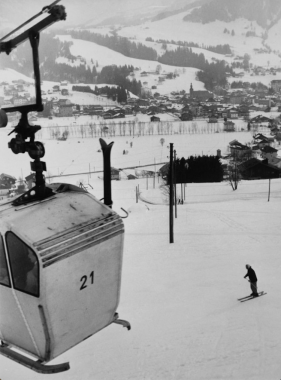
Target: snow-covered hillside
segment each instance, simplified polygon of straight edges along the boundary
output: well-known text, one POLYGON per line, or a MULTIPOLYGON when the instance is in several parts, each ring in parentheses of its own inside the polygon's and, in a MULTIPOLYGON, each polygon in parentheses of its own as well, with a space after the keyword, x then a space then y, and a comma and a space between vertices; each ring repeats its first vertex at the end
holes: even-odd
POLYGON ((31 78, 16 71, 12 69, 6 68, 7 69, 0 68, 0 82, 6 82, 6 81, 10 83, 11 82, 14 80, 23 80, 29 83, 34 84, 34 80, 31 78))
MULTIPOLYGON (((256 23, 245 19, 238 19, 228 23, 218 20, 214 22, 204 24, 184 21, 185 12, 158 21, 148 22, 137 26, 125 27, 118 31, 118 35, 131 38, 142 41, 149 37, 153 38, 154 40, 183 41, 198 43, 200 45, 208 45, 229 44, 234 54, 241 56, 248 53, 251 57, 251 64, 259 66, 265 66, 278 67, 281 61, 279 55, 273 52, 269 53, 258 53, 257 49, 263 49, 262 36, 265 30, 256 23), (250 31, 255 33, 256 37, 246 37, 246 33, 250 31), (224 32, 228 29, 228 33, 224 32)), ((269 39, 265 41, 271 46, 273 50, 278 50, 278 37, 280 34, 280 22, 269 31, 269 39)), ((205 51, 206 58, 210 60, 210 52, 205 51)), ((228 57, 221 58, 229 63, 228 57)), ((213 57, 219 59, 220 57, 213 57)))
POLYGON ((273 50, 277 50, 280 54, 281 51, 279 42, 281 31, 281 20, 279 20, 268 32, 268 37, 266 41, 266 42, 273 50))
MULTIPOLYGON (((125 220, 125 243, 121 299, 118 311, 120 317, 130 321, 133 330, 128 331, 116 325, 112 325, 57 358, 54 363, 70 361, 71 371, 57 375, 49 375, 51 379, 70 380, 122 380, 126 379, 193 380, 245 380, 280 379, 281 324, 280 320, 281 302, 278 295, 281 263, 279 248, 281 243, 280 230, 281 217, 280 210, 281 179, 271 180, 271 197, 268 203, 268 181, 244 181, 240 183, 237 191, 233 191, 228 183, 200 184, 187 184, 185 191, 185 204, 177 206, 177 217, 174 221, 174 244, 169 243, 169 222, 168 209, 159 190, 157 179, 155 189, 152 178, 132 181, 121 180, 112 182, 113 206, 116 211, 122 213, 121 206, 129 212, 129 217, 125 220), (245 264, 250 264, 256 270, 259 290, 268 291, 266 296, 241 304, 237 298, 250 294, 249 284, 243 277, 246 273, 245 264), (136 204, 135 189, 139 183, 142 201, 136 204)), ((145 161, 153 158, 157 148, 165 160, 169 150, 167 146, 171 141, 179 154, 208 149, 213 153, 223 142, 235 138, 242 142, 251 137, 249 133, 239 134, 217 134, 190 136, 165 136, 165 145, 161 147, 160 136, 148 136, 132 140, 134 145, 127 156, 122 155, 121 150, 128 145, 128 138, 116 138, 113 148, 112 166, 128 165, 134 160, 145 161)), ((95 153, 99 146, 98 139, 87 141, 72 139, 66 142, 46 141, 47 167, 79 164, 74 168, 83 170, 94 157, 97 166, 102 166, 102 153, 95 153)), ((36 380, 43 377, 0 356, 0 377, 6 380, 36 380)), ((103 198, 102 181, 94 174, 90 176, 66 177, 65 182, 76 183, 80 180, 89 181, 97 198, 103 198)), ((3 129, 0 140, 2 169, 6 172, 7 157, 13 157, 24 167, 29 164, 8 151, 3 129)), ((179 186, 176 193, 181 197, 181 191, 179 186)))
POLYGON ((257 35, 261 35, 262 31, 262 28, 255 24, 248 21, 244 19, 239 19, 233 22, 228 23, 220 21, 204 24, 182 21, 185 13, 181 13, 159 21, 149 22, 136 26, 122 28, 117 34, 127 37, 135 37, 138 39, 142 39, 147 37, 151 37, 155 39, 162 39, 180 41, 187 41, 207 45, 228 44, 235 49, 244 49, 238 54, 242 55, 243 51, 248 52, 255 47, 259 47, 261 43, 258 38, 246 38, 245 35, 248 30, 255 29, 257 35), (232 36, 223 32, 226 27, 231 32, 233 29, 236 35, 232 36), (249 47, 243 46, 247 44, 249 47))
MULTIPOLYGON (((140 80, 144 84, 143 82, 147 82, 147 86, 157 85, 158 79, 158 75, 155 75, 156 68, 160 63, 156 61, 143 60, 127 57, 108 48, 104 47, 92 42, 74 39, 68 35, 60 35, 59 38, 64 41, 66 40, 74 43, 70 47, 71 54, 77 57, 81 56, 87 61, 87 65, 91 66, 93 65, 92 60, 94 63, 98 62, 98 70, 105 66, 113 64, 118 66, 129 65, 139 69, 139 72, 135 74, 135 79, 140 80), (142 79, 141 75, 142 71, 150 72, 150 74, 142 79)), ((184 90, 188 93, 191 82, 192 83, 195 90, 200 90, 204 89, 204 84, 196 79, 196 74, 199 69, 191 68, 183 68, 176 66, 170 66, 161 64, 161 74, 168 73, 177 71, 179 75, 176 79, 164 81, 156 90, 161 94, 166 94, 172 91, 179 91, 184 90)))

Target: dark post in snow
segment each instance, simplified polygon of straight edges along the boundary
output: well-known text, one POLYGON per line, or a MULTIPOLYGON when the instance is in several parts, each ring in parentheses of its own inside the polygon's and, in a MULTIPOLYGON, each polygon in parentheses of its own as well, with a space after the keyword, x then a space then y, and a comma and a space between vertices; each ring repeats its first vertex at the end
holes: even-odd
POLYGON ((170 143, 170 169, 169 178, 170 190, 169 197, 170 195, 169 202, 169 225, 170 239, 170 243, 174 243, 173 223, 173 200, 174 202, 173 195, 173 188, 174 184, 173 177, 173 143, 170 143))
POLYGON ((112 142, 108 145, 102 138, 99 139, 103 154, 104 172, 103 170, 104 176, 103 174, 104 180, 104 204, 112 208, 112 204, 111 183, 111 161, 110 157, 111 153, 111 149, 114 143, 112 142))
POLYGON ((269 178, 269 183, 268 196, 268 203, 270 200, 270 189, 271 185, 270 187, 271 183, 271 178, 269 178))
MULTIPOLYGON (((175 192, 174 190, 175 196, 175 218, 177 218, 177 191, 176 193, 177 179, 175 173, 174 174, 173 182, 175 182, 175 192)), ((174 165, 176 161, 176 150, 174 150, 174 165)))

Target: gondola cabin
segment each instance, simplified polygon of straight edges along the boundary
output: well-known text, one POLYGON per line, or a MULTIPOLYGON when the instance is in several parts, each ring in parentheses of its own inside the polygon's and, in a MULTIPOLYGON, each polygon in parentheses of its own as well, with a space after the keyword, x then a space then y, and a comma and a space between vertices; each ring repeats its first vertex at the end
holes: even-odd
POLYGON ((17 198, 7 202, 0 203, 0 354, 40 373, 54 373, 69 370, 69 364, 49 365, 45 364, 92 335, 114 322, 130 329, 130 324, 126 321, 118 319, 117 309, 120 293, 124 229, 122 218, 111 209, 111 174, 110 153, 113 143, 108 144, 100 138, 104 162, 104 204, 86 191, 76 186, 66 184, 46 185, 43 173, 47 171, 46 163, 40 160, 45 156, 44 144, 34 138, 36 133, 42 128, 38 125, 29 125, 28 116, 30 112, 42 112, 44 107, 42 102, 39 57, 40 32, 54 23, 66 19, 65 7, 56 4, 61 0, 56 0, 40 12, 0 40, 0 52, 8 54, 24 41, 29 40, 31 49, 34 74, 35 103, 11 106, 0 109, 0 127, 5 128, 8 123, 7 113, 19 112, 21 116, 17 125, 9 134, 16 133, 7 145, 15 155, 28 153, 32 160, 31 169, 35 178, 35 185, 17 198), (44 13, 45 17, 26 29, 26 25, 44 13), (14 34, 25 27, 19 35, 14 34), (12 35, 13 39, 5 40, 12 35))
MULTIPOLYGON (((1 353, 9 357, 9 345, 5 346, 6 342, 34 356, 44 363, 55 358, 70 348, 114 322, 122 324, 129 329, 129 324, 119 320, 116 311, 119 302, 123 246, 124 227, 121 217, 92 195, 73 185, 59 184, 52 186, 53 196, 42 201, 15 206, 10 202, 2 203, 0 209, 0 340, 4 342, 1 353)), ((31 368, 43 372, 43 368, 31 368)))

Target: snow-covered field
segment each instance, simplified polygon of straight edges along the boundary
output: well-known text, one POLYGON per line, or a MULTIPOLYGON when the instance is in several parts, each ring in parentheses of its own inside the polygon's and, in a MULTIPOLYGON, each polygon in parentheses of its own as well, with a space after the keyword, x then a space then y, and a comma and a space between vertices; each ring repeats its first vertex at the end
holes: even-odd
MULTIPOLYGON (((107 137, 107 141, 114 141, 114 148, 112 151, 112 166, 119 168, 124 168, 134 166, 159 164, 168 161, 169 149, 169 143, 174 142, 178 157, 187 157, 191 155, 216 155, 217 149, 221 150, 222 154, 226 153, 229 142, 235 139, 242 143, 249 143, 252 139, 252 135, 248 132, 220 133, 202 133, 199 129, 197 133, 178 134, 168 135, 161 135, 127 136, 107 137), (165 140, 163 147, 160 142, 161 137, 165 140), (128 150, 128 154, 124 155, 123 150, 128 150)), ((102 162, 98 137, 88 138, 76 137, 71 137, 65 141, 59 141, 51 139, 49 131, 43 128, 42 136, 46 136, 42 140, 38 133, 37 140, 44 143, 46 153, 43 159, 47 164, 47 171, 49 175, 56 176, 61 174, 68 175, 74 173, 83 173, 91 171, 102 170, 102 162)), ((16 178, 25 177, 30 174, 30 157, 26 154, 15 155, 8 147, 8 143, 13 136, 8 136, 10 130, 2 129, 0 132, 0 148, 2 160, 1 159, 0 171, 15 176, 16 178)), ((76 177, 77 182, 81 177, 76 177)), ((206 121, 203 121, 204 125, 207 125, 206 121)), ((80 127, 77 127, 79 133, 80 127)))
MULTIPOLYGON (((268 181, 242 181, 235 193, 228 183, 200 184, 187 184, 185 191, 185 204, 177 206, 177 217, 174 221, 174 244, 169 244, 169 221, 168 208, 159 189, 159 182, 148 179, 112 181, 113 208, 122 215, 121 206, 129 212, 129 217, 125 220, 125 243, 121 297, 118 313, 120 317, 130 321, 133 329, 129 332, 117 325, 112 325, 57 358, 54 363, 69 361, 71 368, 69 372, 48 376, 53 379, 84 380, 156 380, 211 380, 218 379, 229 380, 272 380, 281 378, 280 352, 281 348, 281 301, 278 295, 280 279, 281 261, 279 250, 281 242, 280 225, 281 180, 271 180, 271 195, 268 203, 268 181), (257 272, 259 289, 269 292, 266 296, 242 304, 236 299, 250 294, 249 283, 242 278, 246 273, 245 264, 250 264, 257 272), (142 201, 136 204, 135 189, 139 184, 142 201)), ((230 140, 237 139, 242 142, 251 141, 251 133, 227 133, 191 135, 147 136, 132 139, 121 137, 105 140, 114 142, 112 153, 112 167, 127 167, 137 163, 146 164, 160 160, 167 161, 169 143, 173 142, 179 157, 191 154, 215 154, 217 149, 224 149, 230 140), (129 151, 128 156, 121 153, 126 147, 129 151), (160 143, 160 137, 165 137, 164 147, 160 143), (128 148, 132 140, 133 146, 128 148)), ((98 139, 87 139, 83 141, 74 138, 63 142, 45 140, 47 169, 51 171, 82 172, 88 170, 89 165, 102 168, 102 160, 98 139)), ((7 148, 8 138, 1 129, 0 149, 1 159, 1 171, 6 172, 13 168, 18 172, 22 169, 24 173, 29 170, 29 157, 13 155, 7 148)), ((0 357, 0 377, 4 380, 35 380, 43 377, 3 357, 0 357)), ((102 183, 97 174, 62 177, 63 182, 75 183, 83 181, 92 185, 94 193, 99 200, 103 196, 102 183)), ((181 197, 180 186, 176 193, 181 197)))

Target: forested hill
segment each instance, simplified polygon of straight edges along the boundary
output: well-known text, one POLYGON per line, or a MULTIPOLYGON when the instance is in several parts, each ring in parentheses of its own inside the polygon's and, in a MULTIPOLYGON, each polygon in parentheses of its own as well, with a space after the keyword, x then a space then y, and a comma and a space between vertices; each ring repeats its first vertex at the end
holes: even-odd
POLYGON ((189 21, 207 23, 217 20, 229 22, 239 18, 244 18, 251 21, 255 21, 261 26, 265 28, 275 23, 281 16, 281 1, 279 0, 227 0, 212 0, 212 1, 195 9, 189 14, 184 17, 184 21, 189 21))
POLYGON ((192 49, 185 46, 178 46, 178 48, 174 50, 166 50, 163 54, 158 56, 157 52, 152 48, 146 46, 140 43, 136 43, 131 41, 126 38, 115 35, 111 36, 104 36, 84 30, 80 31, 70 31, 72 38, 89 41, 107 47, 128 57, 156 61, 166 65, 182 67, 192 67, 204 71, 202 72, 198 72, 198 79, 203 82, 208 90, 212 90, 215 85, 223 86, 227 83, 226 72, 232 73, 232 68, 225 64, 224 60, 209 64, 202 53, 198 54, 193 52, 192 49))

